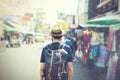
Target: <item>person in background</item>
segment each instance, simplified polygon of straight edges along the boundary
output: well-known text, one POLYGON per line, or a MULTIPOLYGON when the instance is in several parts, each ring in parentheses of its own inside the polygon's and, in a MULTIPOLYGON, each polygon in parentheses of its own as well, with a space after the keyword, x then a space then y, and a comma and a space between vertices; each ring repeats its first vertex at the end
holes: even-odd
POLYGON ((62 40, 62 42, 69 46, 70 46, 71 50, 72 48, 72 41, 66 37, 64 36, 62 40))

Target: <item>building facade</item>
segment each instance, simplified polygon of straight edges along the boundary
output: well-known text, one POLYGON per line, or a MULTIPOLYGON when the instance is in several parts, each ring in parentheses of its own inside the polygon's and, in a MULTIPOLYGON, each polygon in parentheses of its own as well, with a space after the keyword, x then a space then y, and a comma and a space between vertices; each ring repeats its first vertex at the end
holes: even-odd
POLYGON ((78 18, 78 25, 83 24, 85 24, 87 22, 88 18, 88 0, 78 0, 78 8, 77 12, 78 18))
POLYGON ((119 13, 120 9, 120 0, 89 0, 88 7, 88 19, 91 20, 93 19, 102 17, 107 16, 113 14, 119 13))

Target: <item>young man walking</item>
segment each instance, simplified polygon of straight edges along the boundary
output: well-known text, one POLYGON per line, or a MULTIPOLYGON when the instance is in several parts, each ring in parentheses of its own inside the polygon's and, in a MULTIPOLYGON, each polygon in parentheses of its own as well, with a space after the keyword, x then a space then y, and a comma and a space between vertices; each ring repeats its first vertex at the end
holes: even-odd
POLYGON ((40 80, 72 80, 73 69, 72 68, 72 53, 73 55, 71 48, 67 45, 63 43, 62 43, 61 39, 63 35, 62 31, 60 27, 56 25, 56 26, 53 27, 51 31, 52 41, 52 43, 45 46, 42 51, 40 62, 40 80))

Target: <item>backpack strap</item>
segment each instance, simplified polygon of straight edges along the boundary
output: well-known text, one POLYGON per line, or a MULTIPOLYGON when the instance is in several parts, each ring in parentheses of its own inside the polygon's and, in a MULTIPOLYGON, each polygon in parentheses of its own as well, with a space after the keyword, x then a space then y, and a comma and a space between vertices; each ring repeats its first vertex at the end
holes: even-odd
POLYGON ((60 45, 58 49, 63 49, 65 45, 66 44, 60 43, 60 45))
MULTIPOLYGON (((50 51, 54 50, 53 49, 53 46, 52 48, 51 44, 48 44, 47 46, 47 50, 50 51)), ((63 49, 65 45, 65 44, 60 43, 59 47, 57 48, 59 49, 63 49)))
POLYGON ((63 49, 65 45, 64 44, 60 44, 59 49, 58 47, 59 58, 60 62, 59 60, 58 72, 58 80, 62 80, 60 73, 61 71, 62 63, 62 59, 60 49, 63 49))
MULTIPOLYGON (((59 62, 58 73, 58 80, 62 80, 61 77, 60 72, 62 64, 62 59, 60 49, 63 49, 65 45, 64 44, 60 44, 60 46, 58 48, 58 52, 60 63, 59 62)), ((52 48, 50 44, 49 46, 48 44, 47 49, 52 52, 50 62, 50 66, 48 70, 48 77, 47 75, 48 79, 49 80, 51 80, 51 77, 52 65, 54 54, 53 48, 52 48)))
POLYGON ((52 48, 50 44, 48 44, 47 47, 48 51, 51 51, 52 49, 52 48))
POLYGON ((60 69, 61 71, 62 61, 61 54, 59 50, 58 49, 59 57, 60 61, 59 61, 58 74, 58 79, 61 80, 60 69))
POLYGON ((48 70, 48 77, 47 75, 48 79, 49 80, 51 80, 51 77, 52 65, 54 53, 52 49, 52 52, 50 62, 50 66, 48 70))

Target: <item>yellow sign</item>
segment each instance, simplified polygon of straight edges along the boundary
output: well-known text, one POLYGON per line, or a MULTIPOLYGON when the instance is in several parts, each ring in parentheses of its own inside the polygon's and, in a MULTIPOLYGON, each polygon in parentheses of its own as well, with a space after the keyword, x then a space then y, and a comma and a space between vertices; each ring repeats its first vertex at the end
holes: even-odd
POLYGON ((66 22, 57 22, 57 25, 61 27, 64 31, 68 31, 70 29, 70 25, 66 22))

